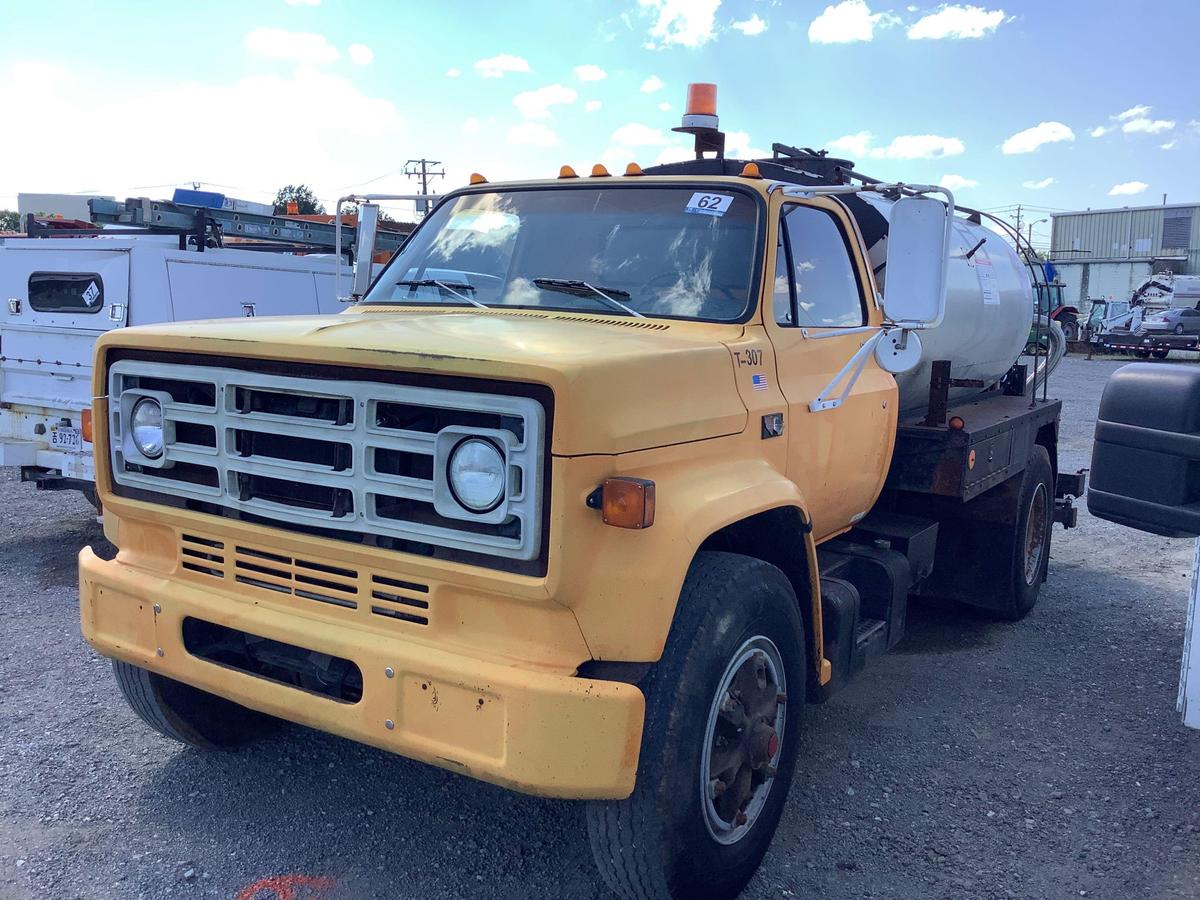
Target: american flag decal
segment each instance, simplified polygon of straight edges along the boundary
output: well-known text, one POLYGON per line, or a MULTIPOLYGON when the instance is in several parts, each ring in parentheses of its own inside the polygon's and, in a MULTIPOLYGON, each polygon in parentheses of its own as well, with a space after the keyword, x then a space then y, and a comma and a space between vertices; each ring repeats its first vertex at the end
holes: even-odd
POLYGON ((765 374, 754 374, 751 379, 753 388, 756 391, 766 391, 768 388, 768 380, 765 374))

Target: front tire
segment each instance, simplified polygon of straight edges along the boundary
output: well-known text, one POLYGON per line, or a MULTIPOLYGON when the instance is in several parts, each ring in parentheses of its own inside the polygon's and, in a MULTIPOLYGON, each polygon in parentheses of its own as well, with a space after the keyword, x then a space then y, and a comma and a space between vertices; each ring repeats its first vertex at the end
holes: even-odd
POLYGON ((134 712, 148 725, 163 736, 195 748, 208 751, 234 749, 275 732, 282 724, 281 720, 253 710, 183 683, 118 660, 113 660, 112 665, 119 689, 134 712))
POLYGON ((797 761, 802 706, 806 691, 807 665, 803 622, 792 586, 779 568, 751 558, 729 553, 701 552, 689 570, 663 656, 641 684, 646 697, 645 723, 636 786, 627 800, 588 802, 587 821, 593 854, 604 880, 620 896, 628 898, 736 897, 756 871, 776 830, 797 761))

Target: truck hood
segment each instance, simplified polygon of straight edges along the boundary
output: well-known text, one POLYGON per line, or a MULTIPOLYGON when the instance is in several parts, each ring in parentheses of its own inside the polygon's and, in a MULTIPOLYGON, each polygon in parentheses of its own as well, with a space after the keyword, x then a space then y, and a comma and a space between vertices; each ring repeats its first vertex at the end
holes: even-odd
POLYGON ((465 376, 547 385, 554 395, 552 452, 557 455, 615 454, 743 432, 749 415, 736 387, 731 355, 722 341, 737 340, 742 326, 521 311, 404 310, 309 317, 241 318, 128 328, 110 332, 98 344, 98 353, 123 348, 271 360, 465 376))

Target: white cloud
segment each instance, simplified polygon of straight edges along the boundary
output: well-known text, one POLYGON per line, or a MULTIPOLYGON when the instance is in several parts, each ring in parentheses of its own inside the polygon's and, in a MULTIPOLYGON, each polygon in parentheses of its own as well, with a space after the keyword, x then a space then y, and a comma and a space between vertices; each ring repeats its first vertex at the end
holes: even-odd
POLYGON ((882 159, 934 159, 957 155, 965 152, 965 146, 961 140, 955 137, 946 137, 935 135, 903 135, 895 138, 885 147, 878 147, 870 150, 870 157, 882 159))
POLYGON ((940 179, 939 184, 951 191, 958 191, 964 189, 978 186, 978 181, 954 174, 946 174, 940 179))
POLYGON ((767 22, 754 13, 749 19, 733 22, 730 27, 741 32, 747 36, 755 36, 763 33, 768 27, 767 22))
POLYGON ((477 73, 484 78, 501 78, 510 73, 527 73, 531 71, 530 65, 524 58, 510 54, 501 54, 493 57, 476 61, 474 67, 477 73))
POLYGON ((455 67, 451 67, 446 71, 445 76, 449 78, 457 78, 461 76, 462 72, 460 68, 455 67))
POLYGON ((518 108, 524 118, 529 119, 550 118, 552 114, 549 108, 554 105, 568 105, 574 103, 578 95, 574 89, 558 84, 553 84, 531 91, 523 92, 516 95, 513 100, 514 105, 518 108))
POLYGON ((83 156, 65 142, 19 142, 5 147, 6 183, 19 171, 21 190, 77 190, 88 188, 122 198, 139 193, 169 197, 170 189, 148 190, 138 186, 175 184, 200 175, 210 181, 232 186, 226 193, 249 200, 269 200, 281 184, 307 182, 328 206, 342 187, 395 166, 394 147, 408 140, 402 116, 390 100, 364 93, 353 80, 313 66, 298 67, 294 71, 230 78, 211 71, 204 81, 143 80, 128 83, 81 63, 73 71, 0 63, 0 83, 22 85, 22 91, 0 91, 0 121, 20 122, 37 134, 53 134, 67 120, 84 133, 102 133, 116 121, 152 121, 167 134, 193 133, 198 124, 235 135, 249 147, 278 144, 280 121, 305 123, 303 154, 214 154, 206 141, 178 142, 169 155, 116 142, 98 142, 83 156), (313 116, 313 109, 337 109, 337 116, 313 116))
POLYGON ((638 123, 629 123, 619 128, 612 134, 611 139, 615 144, 625 147, 652 146, 664 145, 670 142, 660 129, 654 128, 638 123))
POLYGON ((694 150, 684 145, 672 145, 662 149, 654 161, 658 165, 691 160, 695 158, 694 150))
POLYGON ((462 123, 462 131, 464 135, 473 136, 478 135, 482 129, 482 123, 480 119, 476 117, 469 117, 462 123))
POLYGON ((1112 117, 1119 121, 1124 121, 1130 119, 1145 117, 1151 110, 1151 107, 1147 105, 1136 105, 1112 117))
POLYGON ((664 87, 664 82, 656 75, 652 75, 643 82, 640 89, 644 93, 654 93, 664 87))
POLYGON ((511 145, 541 147, 546 148, 558 146, 560 141, 556 133, 546 125, 536 122, 525 122, 509 127, 507 134, 507 143, 511 145))
POLYGON ((828 142, 828 149, 836 153, 845 154, 850 157, 866 157, 873 135, 868 131, 861 131, 855 134, 844 136, 828 142))
POLYGON ((1030 127, 1011 136, 1004 142, 1001 149, 1004 154, 1020 154, 1032 152, 1045 144, 1066 141, 1073 141, 1075 136, 1072 130, 1064 124, 1056 121, 1040 122, 1037 126, 1030 127))
POLYGON ((1172 120, 1152 120, 1148 118, 1140 117, 1125 121, 1121 130, 1126 133, 1137 133, 1156 134, 1173 129, 1176 123, 1172 120))
POLYGON ((663 49, 672 45, 694 48, 701 46, 715 37, 714 19, 721 0, 638 0, 638 5, 644 11, 654 16, 655 20, 649 30, 649 39, 644 46, 650 49, 663 49))
POLYGON ((1160 149, 1165 150, 1171 150, 1177 145, 1178 141, 1175 139, 1167 142, 1160 145, 1160 149))
POLYGON ((324 35, 306 32, 294 32, 283 29, 270 27, 259 27, 247 33, 244 40, 246 49, 254 55, 270 59, 282 60, 305 64, 319 64, 333 62, 339 58, 339 52, 324 35))
POLYGON ((600 110, 602 107, 602 101, 598 100, 590 100, 585 103, 584 107, 587 112, 594 112, 600 110))
POLYGON ((1090 136, 1094 138, 1098 138, 1103 136, 1112 130, 1104 126, 1097 126, 1089 132, 1090 136))
POLYGON ((574 74, 580 81, 587 82, 594 82, 604 80, 607 76, 607 72, 599 66, 594 64, 583 64, 574 67, 574 74))
POLYGON ((842 2, 829 6, 815 19, 809 24, 808 35, 810 42, 828 44, 873 40, 875 26, 886 27, 900 21, 889 13, 872 13, 865 0, 842 0, 842 2))
POLYGON ((1122 196, 1139 194, 1145 191, 1149 186, 1147 183, 1139 181, 1131 181, 1114 185, 1109 192, 1109 196, 1122 196))
POLYGON ((1005 19, 1005 13, 1003 9, 989 10, 979 6, 951 4, 942 6, 938 11, 924 16, 907 29, 908 39, 981 38, 996 30, 1005 19))
POLYGON ((658 109, 664 112, 669 112, 672 108, 671 103, 665 101, 658 103, 658 109))
MULTIPOLYGON (((753 147, 748 133, 741 131, 726 132, 726 155, 733 158, 744 159, 759 159, 772 156, 770 152, 753 147)), ((691 155, 695 155, 693 150, 691 155)))
POLYGON ((353 62, 360 65, 367 65, 372 63, 375 55, 371 48, 363 44, 355 43, 348 46, 348 54, 353 62))
POLYGON ((1030 190, 1041 190, 1046 188, 1053 184, 1055 180, 1053 177, 1047 177, 1040 180, 1028 180, 1023 183, 1023 187, 1030 190))

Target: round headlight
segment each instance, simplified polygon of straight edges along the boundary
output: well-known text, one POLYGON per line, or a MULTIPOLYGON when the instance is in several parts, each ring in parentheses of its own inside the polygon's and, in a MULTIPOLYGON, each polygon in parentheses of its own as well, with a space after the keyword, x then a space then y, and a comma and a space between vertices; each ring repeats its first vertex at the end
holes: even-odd
POLYGON ((162 455, 164 447, 164 433, 162 407, 155 398, 145 397, 135 403, 131 412, 130 431, 133 443, 138 451, 146 458, 156 459, 162 455))
POLYGON ((491 442, 480 438, 469 438, 459 443, 450 454, 448 465, 448 482, 457 502, 465 508, 475 513, 486 513, 496 508, 504 498, 506 474, 505 460, 501 451, 491 442))

